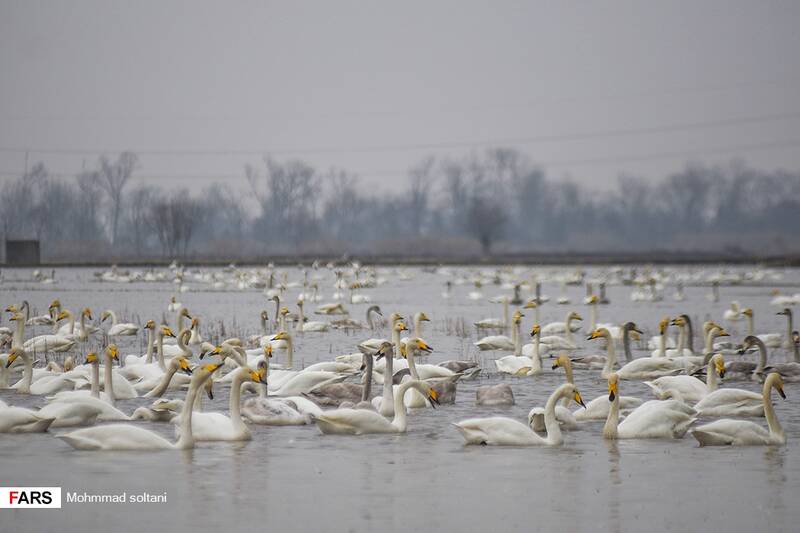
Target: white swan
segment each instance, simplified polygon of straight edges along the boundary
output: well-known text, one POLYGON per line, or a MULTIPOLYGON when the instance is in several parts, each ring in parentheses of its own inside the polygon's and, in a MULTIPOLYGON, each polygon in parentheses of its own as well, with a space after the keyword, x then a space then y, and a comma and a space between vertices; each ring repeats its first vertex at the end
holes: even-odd
POLYGON ((528 356, 517 354, 522 351, 519 346, 519 322, 514 325, 517 337, 515 355, 506 356, 494 361, 498 372, 519 376, 530 376, 537 375, 542 373, 542 369, 540 353, 540 328, 538 324, 534 324, 531 331, 531 335, 534 339, 532 353, 528 356))
MULTIPOLYGON (((638 380, 651 379, 666 375, 676 374, 683 371, 684 367, 682 363, 665 357, 646 357, 636 359, 626 364, 616 372, 619 379, 638 380)), ((614 346, 614 341, 607 329, 603 328, 591 332, 589 339, 606 338, 608 354, 606 361, 600 376, 607 379, 614 371, 616 363, 616 354, 614 346)))
POLYGON ((28 409, 16 407, 0 406, 0 434, 5 433, 38 433, 47 431, 50 426, 54 422, 55 418, 43 418, 35 411, 28 409))
MULTIPOLYGON (((611 405, 608 401, 608 395, 601 395, 587 403, 583 409, 577 409, 571 413, 575 420, 579 422, 589 420, 602 420, 606 419, 611 405)), ((552 367, 554 371, 559 367, 564 368, 568 383, 574 383, 572 366, 570 358, 565 354, 560 354, 556 359, 552 367)), ((626 410, 635 408, 642 404, 642 400, 635 397, 623 396, 619 398, 621 409, 626 410)), ((557 408, 556 413, 557 419, 559 414, 559 410, 557 408)))
POLYGON ((62 352, 71 350, 76 345, 76 340, 61 335, 53 334, 39 335, 25 341, 24 338, 25 320, 23 315, 19 313, 14 313, 9 320, 16 322, 15 337, 12 341, 12 345, 21 346, 25 351, 30 353, 51 351, 56 352, 62 352))
MULTIPOLYGON (((774 348, 778 348, 782 346, 783 342, 783 336, 779 333, 765 333, 756 335, 767 347, 774 348)), ((747 335, 755 335, 754 330, 754 311, 750 308, 745 308, 742 312, 747 321, 747 335)), ((787 335, 791 335, 791 323, 788 327, 787 335)))
POLYGON ((314 417, 314 421, 322 434, 335 434, 358 435, 377 433, 405 433, 407 429, 406 407, 404 403, 405 393, 410 390, 417 390, 429 400, 432 406, 438 403, 436 391, 424 382, 416 380, 411 380, 400 385, 394 398, 394 419, 390 421, 380 414, 371 410, 361 409, 338 409, 324 412, 318 416, 314 417))
POLYGON ((108 336, 133 336, 137 334, 139 330, 139 326, 137 324, 129 323, 119 323, 116 314, 113 310, 106 310, 101 315, 101 323, 110 317, 112 322, 112 324, 107 333, 108 336))
POLYGON ((474 418, 461 421, 454 424, 468 444, 497 445, 525 446, 540 445, 552 446, 559 445, 563 442, 561 430, 555 414, 556 405, 561 398, 571 398, 579 404, 584 405, 577 388, 572 384, 566 383, 558 387, 548 399, 545 408, 544 416, 547 433, 545 437, 540 436, 527 425, 516 420, 504 417, 474 418))
MULTIPOLYGON (((258 397, 245 400, 240 413, 250 422, 262 425, 284 426, 289 425, 303 425, 311 423, 312 417, 300 409, 295 401, 289 398, 267 398, 267 384, 258 388, 258 397)), ((262 383, 268 382, 269 368, 268 358, 271 354, 268 357, 258 362, 257 371, 262 376, 262 383)), ((317 408, 311 412, 317 414, 321 413, 321 409, 317 408)))
POLYGON ((730 419, 722 419, 696 427, 691 432, 701 446, 732 445, 784 445, 786 441, 786 436, 776 416, 770 397, 773 387, 782 398, 786 398, 783 388, 783 381, 778 373, 770 373, 764 383, 762 393, 763 409, 767 420, 768 430, 750 421, 730 419))
POLYGON ((482 351, 497 350, 503 350, 514 351, 518 349, 519 331, 519 326, 523 315, 518 311, 512 316, 512 338, 504 335, 495 335, 485 336, 473 344, 482 351))
POLYGON ((321 321, 305 321, 304 310, 304 304, 302 300, 297 300, 298 312, 298 320, 295 329, 298 333, 309 332, 325 332, 329 330, 331 324, 321 321))
POLYGON ((510 324, 509 305, 509 299, 505 296, 502 301, 503 305, 503 318, 487 318, 474 322, 474 326, 479 329, 504 329, 508 328, 510 324))
MULTIPOLYGON (((229 400, 229 417, 221 413, 191 411, 193 438, 198 441, 235 441, 250 440, 253 436, 242 419, 241 412, 241 395, 242 385, 247 382, 261 383, 266 384, 266 371, 254 371, 247 366, 235 369, 229 400)), ((172 421, 177 423, 176 430, 176 437, 180 438, 183 430, 181 418, 187 414, 183 413, 172 421)))
POLYGON ((92 427, 56 436, 63 440, 76 449, 96 451, 100 450, 111 451, 133 450, 188 449, 194 447, 195 442, 192 431, 192 421, 191 410, 200 388, 222 364, 209 364, 200 367, 194 371, 192 381, 186 396, 182 410, 181 435, 177 442, 173 443, 153 432, 131 424, 112 424, 92 427))
POLYGON ((697 402, 718 388, 718 378, 724 378, 725 372, 724 360, 722 354, 716 353, 710 359, 707 366, 707 384, 695 377, 687 375, 663 376, 650 381, 644 381, 644 384, 650 387, 655 396, 660 399, 675 398, 685 402, 697 402))
POLYGON ((611 374, 608 378, 608 400, 611 404, 603 432, 604 439, 662 438, 671 439, 682 438, 695 419, 696 411, 689 406, 677 400, 653 400, 646 402, 629 413, 627 417, 620 423, 619 418, 620 411, 618 387, 619 377, 615 374, 611 374))

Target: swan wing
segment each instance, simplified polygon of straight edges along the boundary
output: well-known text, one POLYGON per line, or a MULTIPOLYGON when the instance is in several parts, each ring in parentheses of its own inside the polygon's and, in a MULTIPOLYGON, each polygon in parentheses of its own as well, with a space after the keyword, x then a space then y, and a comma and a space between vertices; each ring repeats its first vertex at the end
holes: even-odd
POLYGON ((533 432, 529 427, 518 421, 504 417, 491 417, 487 418, 476 418, 464 420, 454 424, 464 438, 467 444, 504 445, 543 445, 548 444, 546 440, 533 432))
POLYGON ((722 419, 693 428, 692 433, 701 446, 738 445, 758 445, 773 444, 770 432, 761 426, 750 421, 729 419, 722 419))
POLYGON ((163 437, 153 432, 140 427, 127 424, 111 424, 82 429, 68 433, 56 435, 74 448, 82 450, 146 450, 173 449, 174 445, 163 437))

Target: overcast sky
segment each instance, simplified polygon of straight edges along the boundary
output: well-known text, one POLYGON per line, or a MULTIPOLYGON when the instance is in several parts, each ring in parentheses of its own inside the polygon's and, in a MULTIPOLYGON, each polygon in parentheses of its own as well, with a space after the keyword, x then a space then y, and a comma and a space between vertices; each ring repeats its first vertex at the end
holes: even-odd
POLYGON ((0 171, 3 176, 24 169, 25 154, 12 149, 31 148, 30 161, 43 160, 55 172, 71 173, 93 163, 100 152, 130 149, 141 153, 139 177, 157 183, 206 184, 191 177, 219 175, 243 186, 243 164, 259 162, 263 153, 306 159, 322 167, 340 166, 358 173, 365 182, 394 188, 410 165, 426 154, 455 155, 486 146, 516 146, 544 166, 551 177, 569 177, 604 189, 622 172, 657 178, 682 167, 687 159, 716 163, 739 156, 758 167, 800 170, 800 2, 733 1, 637 2, 450 2, 426 1, 384 2, 170 2, 163 1, 103 2, 0 1, 0 171))

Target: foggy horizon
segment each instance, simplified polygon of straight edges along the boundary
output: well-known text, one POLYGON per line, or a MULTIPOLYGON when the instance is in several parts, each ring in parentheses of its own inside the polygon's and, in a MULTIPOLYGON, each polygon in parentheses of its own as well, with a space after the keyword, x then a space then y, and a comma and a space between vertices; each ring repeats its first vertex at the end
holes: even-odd
POLYGON ((424 157, 452 158, 501 146, 517 149, 552 180, 568 179, 591 190, 612 191, 620 175, 638 176, 655 183, 684 169, 688 161, 713 166, 740 160, 764 172, 800 170, 800 110, 796 106, 799 37, 794 30, 800 7, 791 3, 710 2, 645 5, 618 2, 594 6, 504 3, 499 6, 455 3, 409 6, 284 5, 76 2, 68 5, 2 2, 0 64, 5 74, 0 103, 0 177, 4 183, 21 175, 27 165, 43 162, 52 176, 71 176, 95 166, 99 156, 131 151, 140 156, 132 183, 202 188, 216 181, 246 192, 245 165, 261 166, 264 154, 279 160, 301 159, 324 171, 334 166, 358 175, 364 185, 385 192, 424 157))

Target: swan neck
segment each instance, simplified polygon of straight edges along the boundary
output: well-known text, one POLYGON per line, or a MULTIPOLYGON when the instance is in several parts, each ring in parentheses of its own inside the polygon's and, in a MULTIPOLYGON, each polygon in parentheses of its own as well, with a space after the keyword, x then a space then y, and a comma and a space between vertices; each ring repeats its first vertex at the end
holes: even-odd
POLYGON ((590 330, 593 331, 596 329, 597 325, 597 304, 593 303, 590 310, 590 330))
POLYGON ((196 382, 192 379, 181 413, 181 426, 180 437, 176 444, 176 448, 181 449, 185 449, 193 447, 195 441, 192 432, 192 414, 194 409, 194 405, 197 400, 199 389, 202 384, 200 381, 196 382))
POLYGON ((765 344, 759 339, 757 337, 755 343, 758 348, 759 354, 759 361, 753 374, 762 374, 767 364, 767 352, 765 344))
MULTIPOLYGON (((393 392, 393 366, 394 354, 386 354, 384 357, 385 363, 385 367, 383 375, 383 394, 380 409, 381 413, 385 416, 389 415, 394 403, 393 392)), ((399 345, 399 339, 398 341, 395 346, 399 345)))
POLYGON ((684 317, 685 321, 687 330, 687 347, 690 352, 694 353, 694 334, 693 325, 690 318, 687 316, 684 317))
POLYGON ((95 362, 91 364, 91 396, 99 399, 99 362, 95 361, 95 362))
POLYGON ((520 356, 522 352, 521 339, 521 327, 519 323, 515 323, 512 332, 514 348, 514 356, 520 356))
POLYGON ((614 439, 618 438, 619 408, 619 391, 616 392, 614 400, 611 403, 605 425, 604 424, 603 434, 606 439, 614 439))
POLYGON ((106 353, 105 357, 104 380, 104 388, 109 402, 112 406, 116 406, 116 398, 114 393, 113 384, 113 377, 112 360, 111 356, 106 353))
POLYGON ((234 377, 230 393, 229 404, 229 413, 232 423, 236 429, 240 431, 245 425, 241 415, 241 396, 242 386, 245 380, 244 374, 249 371, 246 369, 239 369, 234 377))
POLYGON ((412 385, 416 385, 419 381, 407 381, 399 386, 397 393, 394 398, 394 417, 391 424, 400 432, 405 432, 407 428, 407 420, 405 402, 405 394, 412 385))
POLYGON ((625 327, 623 327, 622 340, 623 344, 623 348, 627 363, 633 360, 630 345, 630 337, 629 330, 625 327))
POLYGON ((764 385, 762 394, 764 410, 770 434, 774 436, 783 436, 784 434, 782 427, 779 422, 774 410, 771 400, 772 380, 768 379, 764 385))
POLYGON ((18 320, 16 326, 15 334, 12 340, 12 347, 21 347, 24 343, 24 336, 25 322, 21 320, 18 320))
POLYGON ((710 360, 707 366, 706 382, 709 393, 717 390, 719 385, 718 376, 714 362, 710 360))
POLYGON ((504 298, 503 303, 504 323, 504 327, 507 328, 510 326, 509 303, 509 302, 508 298, 504 298))
POLYGON ((545 426, 547 435, 546 439, 549 444, 555 445, 560 444, 563 440, 559 423, 556 418, 555 411, 556 404, 564 395, 560 386, 548 399, 545 406, 544 419, 545 417, 545 426))
POLYGON ((163 348, 163 335, 160 331, 157 337, 157 357, 159 366, 162 371, 166 372, 166 367, 164 359, 163 348))
POLYGON ((748 331, 747 335, 754 335, 754 319, 752 315, 753 314, 749 315, 746 315, 748 326, 747 331, 748 331))
POLYGON ((614 367, 616 364, 616 354, 615 350, 614 341, 611 335, 606 335, 607 347, 607 358, 605 366, 602 373, 602 377, 605 378, 613 372, 614 367))
POLYGON ((153 356, 154 332, 152 329, 148 329, 147 340, 147 344, 146 357, 145 362, 148 364, 152 363, 153 356))
POLYGON ((414 380, 418 380, 420 379, 417 371, 415 362, 415 358, 416 346, 412 347, 410 342, 407 342, 406 347, 406 354, 408 363, 408 367, 411 375, 414 380))
POLYGON ((286 341, 287 345, 287 368, 290 369, 293 367, 293 338, 287 332, 287 337, 286 341))
POLYGON ((371 394, 372 383, 373 363, 373 355, 364 355, 365 361, 365 368, 364 373, 362 377, 362 401, 369 401, 371 394))

